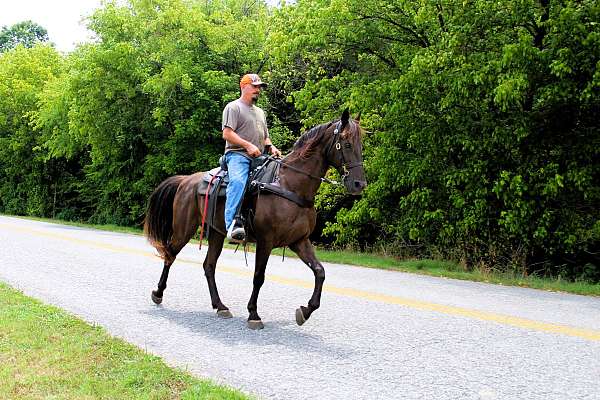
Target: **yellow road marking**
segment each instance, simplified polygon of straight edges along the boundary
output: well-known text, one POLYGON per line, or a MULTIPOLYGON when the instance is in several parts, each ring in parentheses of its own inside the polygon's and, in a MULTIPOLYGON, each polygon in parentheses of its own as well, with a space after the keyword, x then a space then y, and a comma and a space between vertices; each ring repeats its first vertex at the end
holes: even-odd
MULTIPOLYGON (((448 315, 465 317, 478 320, 489 321, 520 328, 581 338, 592 341, 600 341, 600 331, 557 324, 543 322, 517 317, 458 307, 420 301, 389 295, 375 293, 349 288, 337 287, 328 285, 322 290, 348 297, 356 298, 388 304, 400 305, 415 309, 436 312, 448 315)), ((89 240, 81 239, 66 235, 46 232, 35 229, 5 224, 0 224, 0 228, 15 230, 40 236, 69 241, 75 243, 122 253, 128 253, 156 259, 156 256, 147 251, 112 245, 89 240)), ((286 285, 312 289, 315 283, 296 279, 292 279, 270 274, 267 279, 274 282, 286 285)), ((231 274, 244 277, 252 277, 253 273, 241 269, 219 265, 219 270, 231 274)), ((179 258, 177 262, 198 265, 200 262, 179 258)))

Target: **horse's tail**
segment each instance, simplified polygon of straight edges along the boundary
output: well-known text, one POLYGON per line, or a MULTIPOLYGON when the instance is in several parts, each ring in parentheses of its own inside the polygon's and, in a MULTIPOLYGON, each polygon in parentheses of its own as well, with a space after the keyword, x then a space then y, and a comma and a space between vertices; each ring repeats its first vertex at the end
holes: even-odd
POLYGON ((144 233, 150 243, 155 247, 162 259, 171 258, 169 246, 173 233, 173 203, 178 188, 185 176, 179 175, 170 177, 163 181, 154 191, 149 198, 144 224, 144 233))

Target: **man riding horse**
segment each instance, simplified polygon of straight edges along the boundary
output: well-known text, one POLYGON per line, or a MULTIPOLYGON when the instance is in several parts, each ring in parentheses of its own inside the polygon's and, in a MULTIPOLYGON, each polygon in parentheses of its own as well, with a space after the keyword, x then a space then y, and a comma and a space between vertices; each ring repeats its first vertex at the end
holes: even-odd
POLYGON ((266 146, 270 146, 270 151, 273 156, 280 157, 282 153, 270 142, 265 115, 263 110, 255 105, 262 89, 267 86, 257 74, 246 74, 241 79, 240 84, 241 94, 240 98, 227 104, 223 111, 222 126, 223 137, 226 141, 225 152, 225 162, 227 166, 229 177, 229 182, 226 192, 225 217, 225 226, 227 230, 227 239, 231 242, 243 242, 245 238, 245 232, 240 216, 240 207, 245 190, 250 170, 251 158, 258 157, 266 146))
MULTIPOLYGON (((342 184, 349 194, 360 194, 367 184, 362 161, 362 129, 358 118, 352 119, 346 109, 339 118, 314 127, 302 134, 286 157, 275 162, 280 166, 276 182, 259 184, 259 193, 251 199, 253 210, 250 230, 244 234, 245 240, 256 242, 253 288, 247 307, 249 329, 260 329, 264 327, 258 312, 258 296, 265 279, 266 266, 272 249, 290 247, 314 274, 314 288, 308 304, 296 308, 295 318, 298 325, 303 325, 319 307, 325 275, 324 267, 317 258, 309 236, 315 227, 317 216, 313 201, 322 182, 342 184), (340 183, 324 177, 330 167, 336 168, 342 178, 340 183)), ((217 264, 228 230, 232 239, 239 238, 233 221, 244 190, 251 158, 259 155, 261 145, 270 144, 263 111, 254 105, 264 84, 256 74, 243 77, 240 83, 242 94, 240 99, 226 106, 223 119, 223 135, 228 143, 225 157, 229 168, 230 179, 229 188, 235 186, 232 175, 238 175, 240 182, 232 195, 227 191, 227 201, 217 198, 212 231, 208 239, 208 250, 203 264, 212 306, 220 318, 232 318, 232 313, 220 299, 215 276, 217 264)), ((149 198, 144 227, 145 235, 165 262, 156 290, 151 291, 152 302, 162 304, 170 269, 178 254, 195 234, 207 213, 207 191, 199 189, 211 174, 207 170, 190 175, 171 176, 160 183, 149 198)), ((271 147, 271 153, 277 157, 281 154, 276 148, 271 147)))

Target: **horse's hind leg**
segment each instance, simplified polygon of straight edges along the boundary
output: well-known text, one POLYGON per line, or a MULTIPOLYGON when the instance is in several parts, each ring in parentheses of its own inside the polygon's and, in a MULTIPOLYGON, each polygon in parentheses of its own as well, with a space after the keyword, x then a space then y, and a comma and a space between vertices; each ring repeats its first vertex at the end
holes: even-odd
POLYGON ((219 296, 217 286, 216 287, 215 275, 216 263, 221 253, 225 237, 215 230, 213 230, 210 235, 209 241, 208 252, 203 265, 211 299, 213 309, 217 309, 217 316, 224 318, 231 318, 232 314, 226 306, 222 302, 219 296))
POLYGON ((151 296, 152 299, 155 304, 162 304, 163 293, 167 286, 167 282, 170 268, 174 260, 170 261, 165 260, 163 269, 158 285, 158 289, 152 291, 151 296))
POLYGON ((316 258, 313 247, 308 238, 306 238, 289 246, 309 267, 313 271, 315 278, 315 284, 312 296, 308 303, 308 307, 302 306, 296 310, 296 321, 298 325, 304 324, 309 318, 313 311, 319 308, 322 289, 325 278, 325 272, 323 266, 316 258))
POLYGON ((196 205, 194 191, 188 187, 181 185, 175 197, 173 204, 172 235, 170 239, 164 246, 166 251, 164 255, 164 267, 158 285, 158 289, 152 292, 151 297, 155 304, 161 304, 163 297, 163 293, 167 286, 167 282, 170 269, 180 251, 183 249, 195 233, 199 225, 198 216, 198 210, 196 205))
POLYGON ((189 240, 193 234, 192 234, 181 244, 177 245, 177 241, 174 245, 168 245, 168 253, 165 257, 165 259, 162 273, 159 281, 157 290, 153 290, 151 294, 151 298, 155 304, 161 304, 163 299, 163 293, 167 286, 167 282, 171 265, 173 264, 175 260, 177 255, 189 240))

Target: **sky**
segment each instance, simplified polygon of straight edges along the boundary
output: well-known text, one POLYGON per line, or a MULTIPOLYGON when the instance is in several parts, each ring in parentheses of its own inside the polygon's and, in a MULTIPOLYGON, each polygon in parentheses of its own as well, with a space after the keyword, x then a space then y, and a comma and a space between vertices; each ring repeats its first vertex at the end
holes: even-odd
POLYGON ((48 32, 49 40, 55 43, 58 50, 64 52, 72 51, 77 43, 88 41, 92 39, 92 33, 86 29, 82 19, 90 14, 100 6, 101 0, 0 0, 0 26, 9 26, 22 21, 31 20, 45 28, 48 32))
MULTIPOLYGON (((71 52, 77 43, 89 41, 93 38, 92 33, 85 28, 85 24, 82 20, 100 6, 102 0, 0 0, 0 27, 9 26, 22 21, 31 20, 45 28, 48 32, 49 40, 55 44, 57 49, 62 52, 71 52)), ((278 4, 279 0, 267 0, 268 4, 278 4)))

